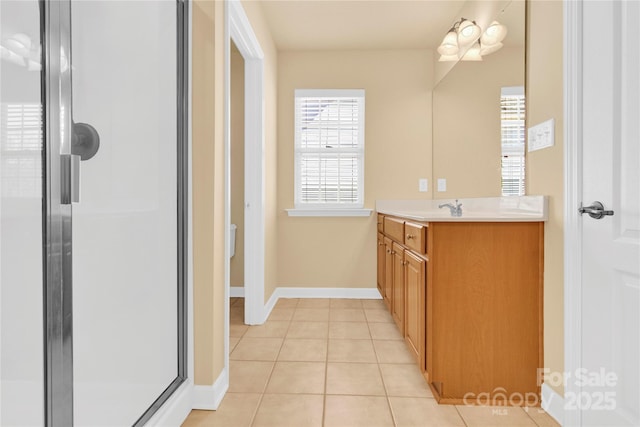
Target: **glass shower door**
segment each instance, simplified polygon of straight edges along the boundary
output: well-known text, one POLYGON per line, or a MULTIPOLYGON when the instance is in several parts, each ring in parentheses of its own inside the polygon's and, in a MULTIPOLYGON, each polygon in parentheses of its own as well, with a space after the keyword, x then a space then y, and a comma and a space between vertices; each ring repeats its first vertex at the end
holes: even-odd
POLYGON ((41 426, 44 422, 44 388, 43 309, 42 170, 42 130, 41 71, 40 10, 37 0, 17 1, 0 1, 0 180, 0 426, 41 426))
POLYGON ((181 161, 178 101, 179 79, 178 12, 181 1, 71 1, 72 54, 72 94, 74 138, 71 151, 81 156, 79 203, 73 203, 73 385, 75 425, 134 425, 170 386, 176 386, 184 375, 184 360, 179 360, 183 301, 178 285, 183 279, 181 242, 181 161))
POLYGON ((76 426, 123 426, 144 424, 186 378, 186 84, 186 3, 182 0, 118 1, 75 1, 1 0, 0 5, 0 179, 0 425, 65 427, 76 426))

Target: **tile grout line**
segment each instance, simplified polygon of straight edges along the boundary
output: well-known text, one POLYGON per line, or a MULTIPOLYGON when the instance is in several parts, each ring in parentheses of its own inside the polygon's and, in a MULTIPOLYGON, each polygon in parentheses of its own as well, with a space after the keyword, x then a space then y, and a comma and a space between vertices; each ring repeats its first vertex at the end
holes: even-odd
MULTIPOLYGON (((384 391, 387 404, 391 418, 392 423, 394 427, 397 427, 397 420, 390 402, 390 399, 386 383, 384 379, 380 365, 381 365, 380 360, 378 356, 378 352, 375 346, 372 337, 371 339, 371 344, 374 350, 376 358, 378 370, 383 386, 384 391)), ((368 327, 370 322, 367 321, 368 327)), ((370 336, 371 334, 370 328, 369 326, 370 336)))
POLYGON ((327 326, 328 330, 327 331, 326 347, 325 358, 325 374, 324 378, 323 409, 322 413, 321 426, 325 427, 326 421, 327 397, 328 372, 328 365, 329 361, 328 361, 330 338, 329 340, 330 328, 330 324, 328 321, 327 326))
MULTIPOLYGON (((256 406, 254 410, 251 418, 249 422, 250 427, 253 423, 259 407, 261 403, 263 395, 263 393, 257 393, 260 395, 256 406)), ((238 342, 234 348, 235 349, 239 345, 241 341, 244 337, 249 329, 250 329, 250 325, 246 325, 243 319, 242 324, 248 327, 244 330, 244 331, 239 338, 238 342)), ((230 374, 229 383, 231 387, 231 382, 233 379, 230 374)), ((235 304, 230 305, 230 311, 232 311, 235 304)), ((230 351, 229 358, 233 352, 234 351, 230 351)), ((231 357, 230 359, 230 363, 232 361, 231 357)))
MULTIPOLYGON (((530 410, 525 410, 523 406, 522 408, 523 410, 527 415, 534 423, 537 427, 541 427, 539 423, 530 415, 530 410)), ((535 406, 530 406, 526 408, 529 408, 535 410, 539 407, 535 406)))
POLYGON ((469 426, 466 420, 460 411, 458 407, 458 405, 453 405, 455 409, 458 414, 458 415, 462 421, 465 427, 469 427, 469 426))
MULTIPOLYGON (((258 394, 260 394, 256 406, 253 411, 252 415, 249 422, 249 426, 253 426, 259 409, 261 405, 264 394, 264 390, 263 388, 263 392, 258 394)), ((248 326, 243 333, 240 338, 236 346, 238 345, 251 326, 247 325, 248 326)), ((270 377, 275 365, 275 362, 271 369, 270 377)), ((266 384, 265 382, 265 389, 268 382, 268 380, 266 384)), ((230 383, 232 379, 230 376, 230 383)), ((244 308, 244 303, 243 306, 244 308)), ((243 323, 244 325, 244 320, 243 323)))
MULTIPOLYGON (((272 367, 267 380, 265 383, 253 416, 251 421, 250 426, 254 426, 256 421, 257 415, 262 404, 268 386, 272 378, 276 365, 278 359, 281 351, 284 344, 285 339, 290 327, 293 320, 293 315, 291 320, 290 320, 284 335, 277 354, 275 356, 272 367)), ((252 327, 250 325, 247 331, 252 327)), ((265 322, 268 322, 268 318, 265 322)), ((295 315, 295 308, 294 313, 295 315)))

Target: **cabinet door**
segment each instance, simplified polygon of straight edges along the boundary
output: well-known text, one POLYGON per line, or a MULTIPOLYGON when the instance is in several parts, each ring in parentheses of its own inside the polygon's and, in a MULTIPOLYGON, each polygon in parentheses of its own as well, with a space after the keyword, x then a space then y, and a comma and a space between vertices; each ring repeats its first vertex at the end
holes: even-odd
POLYGON ((384 287, 383 298, 386 305, 391 310, 393 287, 393 256, 392 252, 393 248, 393 243, 390 239, 385 237, 384 239, 385 253, 385 274, 384 287))
POLYGON ((394 242, 392 251, 393 259, 393 283, 392 285, 393 293, 391 314, 399 330, 404 335, 405 290, 404 271, 404 263, 405 265, 404 254, 405 250, 398 244, 394 242))
POLYGON ((404 251, 404 258, 405 306, 405 340, 410 350, 416 359, 421 371, 425 371, 425 299, 426 277, 426 261, 418 257, 409 251, 404 251))
POLYGON ((377 239, 377 285, 380 295, 384 297, 384 291, 385 269, 385 251, 384 238, 382 234, 378 232, 377 239))

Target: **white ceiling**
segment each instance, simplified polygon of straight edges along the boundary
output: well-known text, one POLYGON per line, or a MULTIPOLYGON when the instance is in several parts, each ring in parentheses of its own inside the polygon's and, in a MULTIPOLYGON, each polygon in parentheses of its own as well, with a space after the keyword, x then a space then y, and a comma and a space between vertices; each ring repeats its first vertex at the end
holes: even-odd
MULTIPOLYGON (((261 5, 275 43, 279 50, 328 50, 351 49, 395 49, 434 48, 438 46, 452 23, 460 18, 459 14, 465 2, 461 0, 353 0, 349 1, 329 0, 261 0, 261 5)), ((500 18, 509 28, 508 40, 504 40, 506 45, 524 45, 524 1, 517 0, 512 2, 500 18)))

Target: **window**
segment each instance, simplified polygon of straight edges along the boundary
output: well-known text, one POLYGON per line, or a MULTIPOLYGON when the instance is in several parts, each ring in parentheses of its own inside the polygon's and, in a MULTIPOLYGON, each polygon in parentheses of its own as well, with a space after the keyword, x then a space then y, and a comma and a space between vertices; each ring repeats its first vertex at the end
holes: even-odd
POLYGON ((295 90, 295 209, 361 209, 364 204, 364 90, 295 90))
POLYGON ((517 86, 515 87, 503 87, 501 91, 501 151, 502 155, 501 164, 501 187, 503 196, 518 195, 524 195, 525 191, 525 99, 523 86, 517 86))

